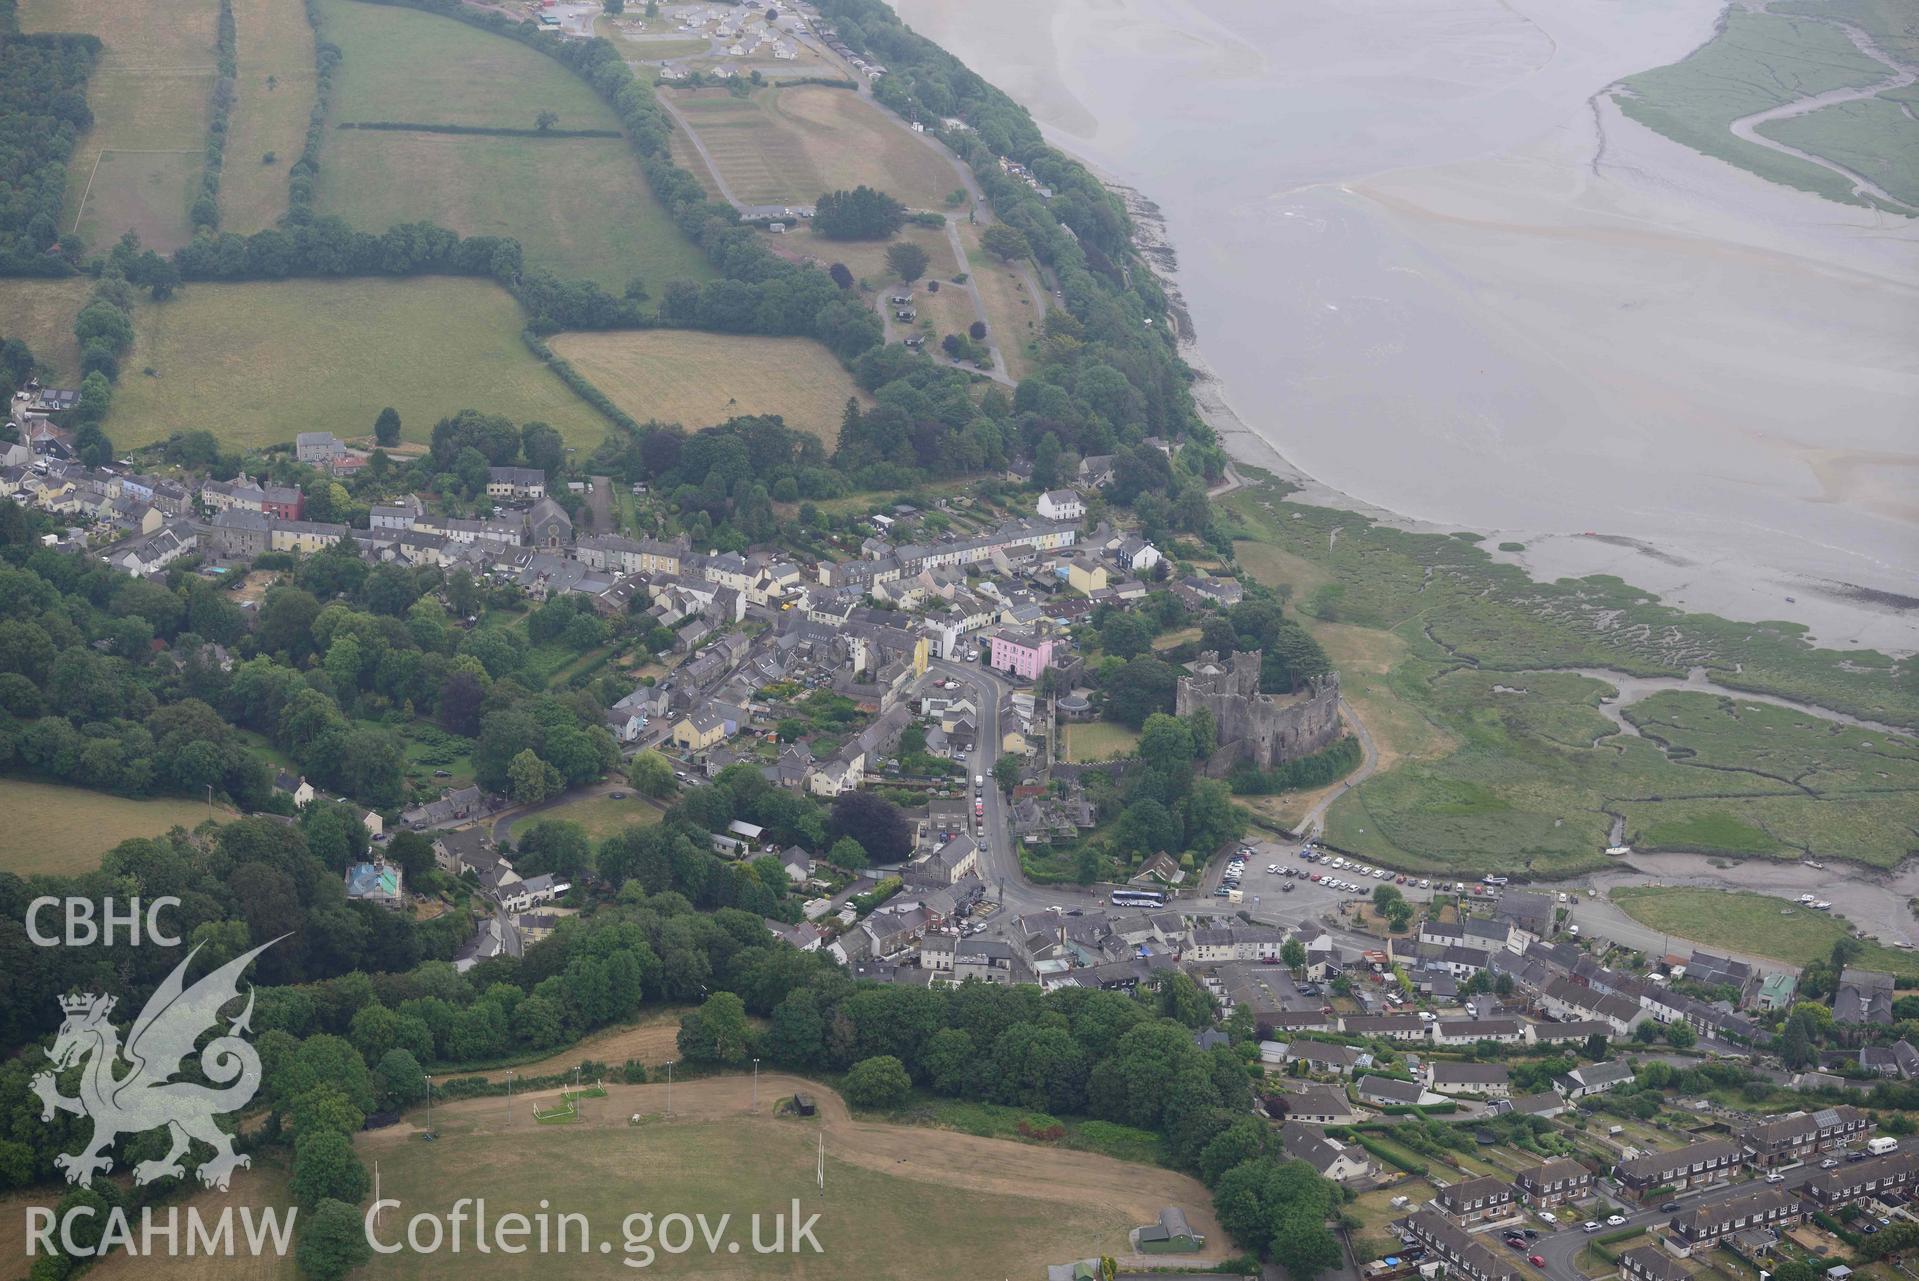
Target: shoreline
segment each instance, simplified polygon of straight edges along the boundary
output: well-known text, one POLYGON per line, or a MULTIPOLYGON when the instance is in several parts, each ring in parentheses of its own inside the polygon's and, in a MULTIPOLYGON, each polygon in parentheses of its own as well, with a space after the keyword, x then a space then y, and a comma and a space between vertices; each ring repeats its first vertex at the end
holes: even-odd
POLYGON ((1913 232, 1741 170, 1621 117, 1604 92, 1626 76, 1694 55, 1726 19, 1727 0, 1693 0, 1621 30, 1600 4, 1494 6, 1462 27, 1423 28, 1389 0, 1313 23, 1279 45, 1270 13, 1244 0, 1123 4, 1120 23, 1095 0, 1064 0, 1048 14, 996 0, 965 21, 935 0, 890 0, 907 25, 987 76, 1027 109, 1048 145, 1082 165, 1118 197, 1134 221, 1132 245, 1163 288, 1195 408, 1237 466, 1271 472, 1303 506, 1350 511, 1395 530, 1475 535, 1486 554, 1537 581, 1615 577, 1685 614, 1795 627, 1817 648, 1919 653, 1919 594, 1908 587, 1919 509, 1901 486, 1919 456, 1893 426, 1904 390, 1919 394, 1919 367, 1888 338, 1919 303, 1919 280, 1894 252, 1913 232), (1223 163, 1209 141, 1236 110, 1276 100, 1331 121, 1259 167, 1223 163), (1162 94, 1156 111, 1131 113, 1087 62, 1196 85, 1190 112, 1162 94), (1478 57, 1470 95, 1432 65, 1433 42, 1478 57), (1385 65, 1413 74, 1398 97, 1356 92, 1385 65), (1772 309, 1757 279, 1792 286, 1792 306, 1772 309))
POLYGON ((1178 328, 1177 353, 1195 374, 1189 389, 1200 418, 1214 431, 1233 463, 1263 471, 1292 487, 1289 497, 1318 506, 1342 509, 1408 532, 1443 534, 1465 531, 1487 533, 1470 527, 1422 520, 1385 508, 1318 480, 1285 456, 1276 445, 1251 426, 1230 401, 1224 380, 1204 357, 1197 329, 1178 282, 1177 248, 1168 236, 1159 206, 1137 189, 1112 179, 1083 158, 1074 157, 1121 197, 1135 226, 1133 245, 1158 279, 1178 328))
MULTIPOLYGON (((1503 528, 1490 525, 1428 520, 1389 508, 1320 480, 1287 457, 1278 446, 1250 424, 1231 401, 1224 379, 1206 358, 1198 329, 1179 283, 1179 254, 1158 203, 1134 186, 1117 180, 1058 140, 1048 141, 1074 158, 1120 196, 1134 224, 1133 246, 1161 284, 1178 331, 1177 352, 1195 375, 1189 387, 1196 410, 1234 463, 1266 472, 1291 488, 1288 498, 1313 506, 1348 511, 1405 532, 1441 535, 1472 533, 1482 538, 1482 548, 1495 561, 1516 565, 1537 583, 1597 574, 1616 576, 1673 607, 1732 621, 1761 622, 1783 614, 1733 610, 1717 600, 1694 604, 1674 594, 1693 585, 1684 577, 1666 578, 1646 571, 1661 566, 1674 573, 1695 566, 1648 543, 1626 535, 1503 528), (1636 556, 1631 567, 1587 564, 1597 550, 1610 548, 1636 556), (1550 555, 1540 546, 1550 540, 1577 540, 1578 545, 1550 555), (1521 542, 1520 552, 1502 551, 1503 542, 1521 542)), ((1853 606, 1867 606, 1895 621, 1919 608, 1919 598, 1835 580, 1796 576, 1778 581, 1798 592, 1853 606)), ((1794 615, 1787 620, 1805 627, 1809 643, 1819 647, 1871 649, 1897 660, 1919 653, 1919 635, 1906 646, 1841 639, 1820 623, 1794 615)))

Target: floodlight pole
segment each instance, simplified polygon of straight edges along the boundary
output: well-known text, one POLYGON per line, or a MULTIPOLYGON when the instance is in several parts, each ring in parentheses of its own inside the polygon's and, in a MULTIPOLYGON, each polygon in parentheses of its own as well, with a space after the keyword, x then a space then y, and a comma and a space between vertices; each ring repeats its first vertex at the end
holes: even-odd
POLYGON ((759 1058, 752 1059, 753 1067, 752 1110, 757 1115, 758 1105, 758 1076, 759 1058))
POLYGON ((672 1114, 671 1100, 672 1088, 672 1072, 674 1064, 670 1062, 666 1065, 667 1077, 667 1086, 665 1115, 670 1118, 672 1114))

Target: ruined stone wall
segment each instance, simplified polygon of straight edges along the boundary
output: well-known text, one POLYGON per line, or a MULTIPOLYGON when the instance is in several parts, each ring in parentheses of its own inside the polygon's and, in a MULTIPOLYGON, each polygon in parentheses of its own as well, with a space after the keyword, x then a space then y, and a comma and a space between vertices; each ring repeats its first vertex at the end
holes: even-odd
POLYGON ((1338 675, 1334 672, 1312 682, 1306 690, 1292 695, 1268 695, 1257 692, 1261 655, 1256 651, 1242 652, 1223 662, 1214 651, 1201 654, 1193 674, 1179 679, 1176 695, 1176 713, 1185 717, 1201 707, 1209 712, 1217 728, 1217 748, 1206 763, 1206 773, 1218 777, 1245 763, 1264 769, 1323 750, 1340 736, 1338 675))

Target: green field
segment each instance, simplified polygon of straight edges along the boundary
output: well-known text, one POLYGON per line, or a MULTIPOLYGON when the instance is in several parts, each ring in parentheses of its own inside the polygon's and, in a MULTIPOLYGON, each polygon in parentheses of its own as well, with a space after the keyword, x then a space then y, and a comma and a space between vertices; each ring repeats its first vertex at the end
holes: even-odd
MULTIPOLYGON (((207 803, 179 798, 136 800, 78 788, 0 777, 0 812, 8 816, 0 831, 0 870, 22 874, 76 874, 98 868, 101 855, 123 840, 162 835, 174 825, 191 828, 210 817, 207 803)), ((220 821, 234 817, 234 813, 221 805, 212 812, 220 821)))
POLYGON ((632 825, 655 825, 662 819, 662 810, 627 790, 624 800, 615 800, 605 794, 538 811, 517 820, 514 825, 520 832, 535 823, 547 821, 565 821, 579 824, 595 843, 632 825))
MULTIPOLYGON (((467 234, 506 235, 521 241, 528 265, 572 279, 590 278, 617 292, 639 276, 656 296, 669 279, 710 279, 713 270, 653 196, 624 138, 524 138, 330 129, 324 145, 317 208, 374 232, 399 222, 429 220, 467 234)), ((531 130, 541 112, 554 112, 560 129, 619 130, 619 120, 588 86, 556 61, 516 43, 435 15, 348 0, 328 0, 323 7, 324 34, 343 50, 329 125, 374 122, 453 124, 531 130)))
MULTIPOLYGON (((1729 126, 1741 117, 1835 89, 1864 87, 1889 78, 1890 68, 1860 52, 1838 27, 1804 17, 1733 10, 1715 37, 1680 62, 1628 77, 1614 97, 1624 115, 1687 146, 1777 182, 1847 203, 1862 203, 1845 178, 1829 170, 1738 138, 1729 126)), ((1851 116, 1815 120, 1808 115, 1795 131, 1818 142, 1817 147, 1794 143, 1805 150, 1845 163, 1831 148, 1857 154, 1884 136, 1872 120, 1851 116), (1868 135, 1857 132, 1862 125, 1871 125, 1868 135)), ((1882 164, 1890 166, 1896 153, 1886 153, 1882 164)))
POLYGON ((399 409, 407 440, 426 441, 436 420, 469 407, 521 420, 546 420, 584 450, 604 437, 605 420, 578 399, 522 345, 520 308, 504 290, 486 281, 436 277, 408 280, 301 281, 191 285, 170 302, 137 308, 135 347, 124 363, 107 429, 119 446, 146 444, 180 430, 204 427, 230 445, 255 446, 288 441, 299 431, 325 428, 344 436, 365 434, 383 405, 399 409))
POLYGON ((1106 760, 1130 753, 1138 742, 1139 733, 1121 725, 1103 720, 1081 723, 1066 723, 1061 726, 1064 759, 1073 763, 1080 763, 1106 760))
MULTIPOLYGON (((1770 957, 1799 966, 1829 955, 1834 942, 1852 933, 1842 919, 1778 898, 1755 893, 1657 886, 1614 887, 1609 896, 1629 915, 1650 928, 1685 937, 1705 946, 1770 957)), ((1919 954, 1866 941, 1856 966, 1891 972, 1908 979, 1919 978, 1919 954)))
POLYGON ((78 278, 58 280, 14 278, 0 280, 0 336, 24 340, 48 378, 56 384, 79 382, 79 347, 73 331, 74 320, 93 289, 93 281, 78 278))
POLYGON ((946 160, 892 117, 851 91, 820 86, 762 89, 743 99, 719 90, 671 91, 671 100, 707 148, 735 197, 749 204, 812 203, 822 192, 868 185, 888 191, 911 208, 937 209, 960 181, 946 160))
MULTIPOLYGON (((702 1249, 677 1257, 660 1252, 646 1272, 678 1277, 892 1279, 1029 1275, 1034 1261, 1123 1251, 1126 1225, 1114 1214, 1007 1191, 997 1194, 957 1189, 942 1177, 936 1149, 886 1173, 841 1157, 839 1134, 828 1137, 824 1196, 815 1185, 819 1124, 770 1118, 704 1119, 609 1127, 599 1123, 630 1096, 618 1091, 612 1099, 583 1099, 579 1124, 539 1127, 529 1118, 534 1099, 522 1103, 513 1141, 500 1141, 498 1109, 488 1109, 483 1121, 442 1108, 439 1142, 371 1142, 365 1157, 379 1159, 383 1195, 420 1208, 448 1203, 447 1179, 457 1170, 460 1196, 484 1197, 493 1213, 534 1212, 543 1196, 557 1209, 586 1215, 597 1237, 614 1243, 611 1255, 563 1260, 562 1275, 611 1277, 635 1273, 622 1263, 621 1222, 632 1212, 732 1215, 739 1239, 748 1241, 750 1216, 784 1210, 798 1197, 805 1216, 817 1213, 818 1253, 758 1256, 745 1244, 718 1266, 702 1249)), ((365 1277, 471 1277, 473 1259, 446 1255, 375 1257, 365 1277)), ((488 1277, 552 1276, 557 1258, 530 1252, 517 1258, 495 1255, 485 1262, 488 1277)), ((902 1131, 936 1148, 939 1136, 925 1131, 902 1131)))
POLYGON ((843 366, 820 344, 807 338, 712 334, 679 329, 564 333, 551 339, 551 349, 581 372, 619 407, 637 419, 683 424, 690 430, 749 414, 780 414, 788 427, 816 434, 831 448, 849 399, 866 399, 843 366))
POLYGON ((69 159, 62 232, 76 231, 89 247, 105 248, 127 230, 137 231, 147 245, 167 251, 190 239, 189 205, 202 169, 214 78, 218 4, 213 0, 177 0, 173 3, 124 5, 104 0, 34 0, 20 7, 19 22, 24 32, 83 32, 99 36, 106 48, 87 85, 87 101, 95 120, 69 159))
POLYGON ((1627 733, 1598 709, 1611 685, 1554 668, 1589 667, 1674 677, 1701 665, 1720 683, 1781 694, 1904 725, 1919 718, 1910 687, 1894 680, 1894 663, 1877 653, 1815 650, 1790 623, 1741 624, 1681 613, 1609 578, 1536 584, 1463 540, 1378 527, 1349 512, 1286 504, 1275 487, 1260 485, 1228 495, 1216 507, 1236 535, 1240 568, 1257 581, 1292 593, 1293 606, 1342 667, 1362 674, 1355 702, 1381 741, 1381 772, 1337 800, 1327 816, 1327 841, 1340 848, 1405 870, 1514 871, 1564 876, 1601 867, 1615 814, 1635 846, 1797 859, 1807 851, 1890 867, 1915 849, 1909 814, 1919 789, 1919 757, 1910 738, 1845 728, 1828 719, 1706 693, 1659 693, 1630 706, 1626 715, 1641 733, 1627 733))
POLYGON ((219 201, 222 228, 245 234, 272 226, 288 207, 288 171, 302 152, 315 86, 313 35, 300 0, 234 0, 238 71, 223 166, 219 201), (262 161, 269 152, 276 158, 270 165, 262 161))

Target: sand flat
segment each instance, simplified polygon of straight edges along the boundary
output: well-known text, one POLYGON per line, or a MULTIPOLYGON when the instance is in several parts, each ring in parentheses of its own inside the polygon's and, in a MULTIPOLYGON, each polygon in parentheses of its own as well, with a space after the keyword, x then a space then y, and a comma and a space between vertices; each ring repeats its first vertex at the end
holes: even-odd
POLYGON ((1919 222, 1789 191, 1626 121, 1600 92, 1629 74, 1678 60, 1712 35, 1717 1, 1462 0, 1440 7, 1401 0, 1335 0, 1327 5, 1249 0, 976 0, 894 0, 906 20, 1025 101, 1056 143, 1160 204, 1204 360, 1250 433, 1236 447, 1274 452, 1323 484, 1323 497, 1525 541, 1536 573, 1611 572, 1695 607, 1740 617, 1800 619, 1828 642, 1919 648, 1912 618, 1858 599, 1846 584, 1905 593, 1919 576, 1919 530, 1903 482, 1918 465, 1919 222))

